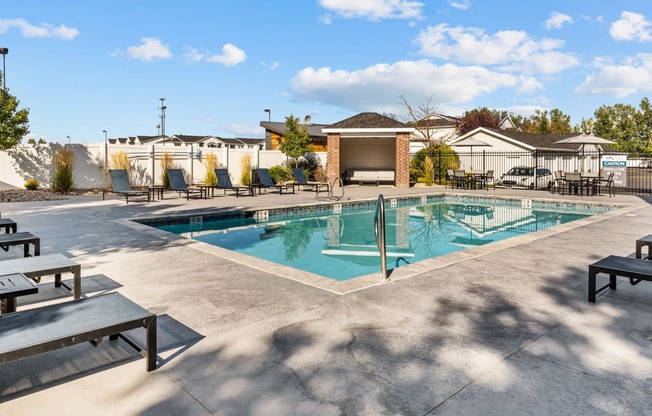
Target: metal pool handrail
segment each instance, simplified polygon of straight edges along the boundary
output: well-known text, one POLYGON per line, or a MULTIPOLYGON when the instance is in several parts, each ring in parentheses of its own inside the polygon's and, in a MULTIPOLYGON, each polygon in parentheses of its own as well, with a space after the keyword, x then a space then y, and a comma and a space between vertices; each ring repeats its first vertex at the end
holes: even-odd
POLYGON ((379 194, 377 202, 374 217, 374 227, 375 239, 380 253, 381 269, 381 275, 384 280, 388 280, 387 269, 386 246, 385 212, 384 202, 384 198, 382 194, 379 194))
MULTIPOLYGON (((344 186, 343 181, 340 177, 336 177, 331 183, 328 190, 327 194, 327 198, 331 199, 333 196, 333 192, 336 183, 340 183, 339 184, 340 189, 341 187, 342 193, 339 197, 335 197, 335 199, 339 200, 343 198, 344 196, 344 186)), ((319 199, 320 188, 317 189, 315 200, 319 199)))

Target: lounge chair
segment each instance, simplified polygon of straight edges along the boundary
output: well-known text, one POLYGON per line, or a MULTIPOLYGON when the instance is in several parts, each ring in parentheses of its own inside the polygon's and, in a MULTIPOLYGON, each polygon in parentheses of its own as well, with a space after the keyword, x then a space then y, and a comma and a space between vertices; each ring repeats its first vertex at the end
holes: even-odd
POLYGON ((183 193, 187 194, 186 195, 188 201, 191 194, 199 193, 200 198, 207 196, 206 188, 200 188, 188 187, 186 183, 181 169, 168 169, 167 172, 169 179, 170 185, 170 189, 177 192, 181 195, 183 193))
POLYGON ((284 189, 287 192, 290 188, 294 195, 295 191, 294 185, 290 184, 285 185, 281 184, 274 184, 268 169, 262 168, 258 168, 253 170, 257 174, 259 181, 256 185, 260 188, 269 188, 278 190, 279 194, 283 194, 284 189))
POLYGON ((617 276, 620 276, 629 278, 631 285, 637 285, 641 280, 652 281, 652 261, 645 259, 641 259, 611 255, 599 261, 588 266, 588 302, 595 303, 597 294, 607 289, 616 290, 617 280, 617 276), (600 273, 609 274, 609 283, 600 288, 596 288, 596 276, 600 273))
POLYGON ((215 174, 218 182, 217 189, 223 189, 225 194, 227 190, 234 191, 237 198, 241 192, 246 193, 253 196, 252 188, 245 186, 234 186, 231 181, 229 173, 227 169, 214 169, 215 174))
POLYGON ((17 223, 10 219, 6 218, 2 219, 0 219, 0 229, 4 229, 4 233, 12 233, 10 232, 16 233, 17 231, 17 223))
POLYGON ((150 195, 149 191, 145 191, 137 190, 132 189, 128 176, 127 171, 123 169, 113 169, 109 170, 112 186, 112 192, 120 196, 125 196, 127 205, 130 196, 147 196, 147 201, 150 202, 150 195))
POLYGON ((309 182, 304 174, 303 169, 299 168, 292 168, 293 176, 294 174, 295 182, 292 184, 299 187, 308 187, 312 188, 311 190, 315 192, 320 192, 323 188, 327 193, 329 190, 329 186, 327 183, 313 182, 309 182))

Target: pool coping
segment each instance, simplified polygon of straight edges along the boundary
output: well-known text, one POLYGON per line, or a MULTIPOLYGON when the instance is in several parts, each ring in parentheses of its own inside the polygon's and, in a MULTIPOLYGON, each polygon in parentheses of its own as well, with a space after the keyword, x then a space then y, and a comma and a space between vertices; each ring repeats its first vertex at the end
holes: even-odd
MULTIPOLYGON (((135 230, 153 233, 160 239, 164 239, 259 270, 336 294, 343 295, 375 286, 402 280, 468 260, 534 241, 628 213, 641 208, 634 204, 618 203, 572 201, 550 198, 534 198, 507 196, 480 196, 476 194, 454 193, 429 193, 412 195, 405 197, 392 197, 386 199, 386 203, 392 200, 411 200, 425 197, 434 199, 440 197, 451 198, 458 197, 489 201, 493 200, 508 201, 528 200, 533 203, 555 204, 565 206, 576 206, 611 207, 610 211, 598 213, 582 219, 479 246, 420 261, 391 270, 387 281, 382 278, 380 272, 340 281, 245 254, 226 249, 171 233, 143 223, 149 218, 128 218, 115 221, 135 230)), ((318 201, 290 206, 284 205, 248 209, 216 210, 214 215, 235 215, 246 213, 256 215, 256 212, 278 210, 294 210, 310 207, 350 203, 358 205, 374 203, 378 198, 368 198, 352 201, 318 201)), ((193 217, 192 211, 181 214, 168 216, 163 218, 186 218, 193 217)), ((206 215, 205 210, 195 215, 206 215)))

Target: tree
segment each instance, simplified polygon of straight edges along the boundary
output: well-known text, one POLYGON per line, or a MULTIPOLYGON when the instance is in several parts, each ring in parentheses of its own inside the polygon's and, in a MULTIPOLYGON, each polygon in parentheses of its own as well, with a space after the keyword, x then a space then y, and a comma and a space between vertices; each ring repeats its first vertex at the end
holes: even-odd
MULTIPOLYGON (((455 129, 445 129, 439 128, 438 122, 442 120, 437 114, 437 106, 434 102, 434 96, 425 97, 422 101, 415 104, 410 104, 405 96, 401 95, 400 102, 405 108, 407 114, 403 118, 404 122, 414 127, 415 131, 411 139, 422 143, 425 148, 442 145, 455 134, 455 129)), ((391 118, 398 119, 390 114, 384 114, 391 118)))
POLYGON ((278 149, 294 162, 295 168, 298 164, 298 159, 308 153, 313 151, 313 148, 307 125, 300 125, 300 119, 291 115, 286 118, 286 129, 278 149))
POLYGON ((2 84, 2 74, 0 71, 0 150, 7 150, 20 143, 23 137, 29 133, 29 108, 18 110, 19 101, 4 88, 2 84))
POLYGON ((612 106, 602 106, 594 112, 595 122, 593 131, 595 135, 616 142, 615 146, 617 150, 634 154, 645 154, 647 150, 650 135, 649 131, 644 131, 645 125, 639 123, 643 119, 642 115, 647 109, 647 101, 643 100, 641 104, 643 112, 639 113, 633 105, 619 104, 612 106))
POLYGON ((535 112, 530 118, 531 126, 528 132, 531 132, 541 134, 557 134, 572 133, 573 129, 571 125, 571 119, 569 115, 564 114, 561 110, 555 108, 549 111, 545 110, 543 111, 539 110, 535 110, 535 112))
POLYGON ((494 128, 499 128, 501 120, 500 113, 494 110, 491 110, 485 107, 478 108, 468 111, 466 111, 460 120, 457 131, 460 136, 474 130, 479 127, 494 128))

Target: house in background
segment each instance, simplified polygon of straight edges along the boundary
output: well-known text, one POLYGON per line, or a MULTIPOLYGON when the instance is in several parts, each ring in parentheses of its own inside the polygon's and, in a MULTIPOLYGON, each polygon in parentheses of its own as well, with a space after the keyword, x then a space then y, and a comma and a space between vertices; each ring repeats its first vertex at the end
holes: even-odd
POLYGON ((206 135, 208 136, 186 135, 179 134, 170 136, 132 136, 125 138, 114 138, 108 139, 108 143, 114 145, 120 144, 123 145, 159 145, 180 147, 187 146, 195 146, 199 148, 219 148, 242 149, 253 149, 264 150, 265 140, 260 138, 224 138, 217 136, 206 135))
MULTIPOLYGON (((284 122, 261 121, 259 125, 265 129, 265 145, 267 150, 278 150, 280 144, 284 135, 286 126, 284 122)), ((305 124, 301 124, 300 127, 307 126, 313 148, 315 152, 326 152, 327 146, 327 135, 321 130, 328 126, 324 124, 315 124, 307 123, 305 124)))
POLYGON ((410 153, 413 154, 426 147, 427 140, 440 142, 446 144, 448 144, 456 140, 458 136, 457 131, 457 127, 459 122, 459 118, 440 114, 433 114, 420 120, 407 123, 407 125, 415 128, 415 132, 411 135, 410 142, 410 153))

